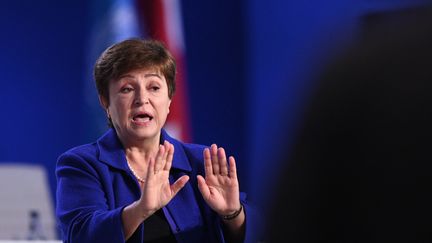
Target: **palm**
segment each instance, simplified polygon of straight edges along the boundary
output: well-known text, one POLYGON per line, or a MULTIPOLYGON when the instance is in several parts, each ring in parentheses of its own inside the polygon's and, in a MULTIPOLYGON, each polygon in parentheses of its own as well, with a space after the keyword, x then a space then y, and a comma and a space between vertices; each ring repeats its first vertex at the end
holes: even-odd
POLYGON ((167 204, 173 197, 173 193, 171 189, 171 185, 169 184, 168 177, 169 172, 162 171, 157 174, 153 176, 149 176, 146 183, 144 184, 142 194, 142 200, 145 205, 150 209, 161 208, 167 204))
POLYGON ((224 211, 229 208, 235 208, 235 205, 231 205, 236 204, 239 199, 238 193, 239 193, 237 182, 229 178, 224 178, 220 176, 208 175, 205 179, 207 185, 209 189, 209 193, 206 196, 208 203, 213 206, 215 211, 224 211))

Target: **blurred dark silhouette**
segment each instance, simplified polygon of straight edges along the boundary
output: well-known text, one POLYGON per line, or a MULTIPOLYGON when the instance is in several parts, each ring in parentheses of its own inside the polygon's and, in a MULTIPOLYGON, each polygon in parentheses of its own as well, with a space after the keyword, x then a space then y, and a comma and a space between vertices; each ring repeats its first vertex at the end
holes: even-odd
POLYGON ((364 18, 363 37, 359 43, 331 66, 322 77, 307 110, 292 153, 282 156, 281 162, 286 166, 282 173, 278 191, 269 219, 269 242, 432 242, 432 236, 432 125, 432 12, 430 8, 422 8, 383 14, 369 15, 364 18))

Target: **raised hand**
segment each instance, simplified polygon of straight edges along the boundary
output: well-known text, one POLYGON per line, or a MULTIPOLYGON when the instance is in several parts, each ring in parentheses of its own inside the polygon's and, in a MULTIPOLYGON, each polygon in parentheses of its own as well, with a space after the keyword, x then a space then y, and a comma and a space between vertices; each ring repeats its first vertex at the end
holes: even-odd
POLYGON ((149 161, 147 171, 147 175, 143 184, 141 196, 139 200, 125 207, 122 213, 123 229, 125 239, 129 239, 133 233, 142 222, 158 210, 168 204, 171 199, 182 189, 189 179, 189 177, 185 175, 181 177, 174 183, 170 186, 169 177, 169 171, 171 167, 174 151, 174 146, 165 140, 164 144, 159 146, 159 149, 155 158, 149 161))
POLYGON ((174 146, 165 140, 164 144, 159 146, 159 150, 155 158, 149 161, 146 180, 143 185, 141 198, 139 199, 138 203, 143 211, 144 216, 149 216, 167 204, 184 186, 188 182, 189 177, 185 175, 181 177, 174 183, 170 186, 169 177, 169 173, 172 163, 174 151, 174 146))
POLYGON ((229 158, 229 164, 227 161, 225 151, 223 148, 219 148, 214 144, 209 148, 205 148, 203 152, 205 169, 205 178, 198 174, 198 187, 204 199, 213 210, 220 215, 229 215, 236 211, 240 208, 239 191, 239 186, 237 176, 235 160, 231 155, 229 158))

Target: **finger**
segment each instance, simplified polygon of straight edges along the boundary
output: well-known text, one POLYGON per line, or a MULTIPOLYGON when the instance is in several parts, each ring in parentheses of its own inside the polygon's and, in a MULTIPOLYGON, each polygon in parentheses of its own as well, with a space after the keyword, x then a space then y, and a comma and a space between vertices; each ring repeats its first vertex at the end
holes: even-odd
POLYGON ((198 187, 204 199, 207 200, 210 196, 210 190, 207 184, 206 184, 205 180, 201 175, 197 175, 198 185, 198 187))
POLYGON ((189 180, 189 176, 185 175, 181 177, 175 182, 171 185, 172 196, 174 197, 185 185, 188 181, 189 180))
POLYGON ((163 145, 164 147, 164 153, 162 159, 161 170, 165 167, 167 161, 168 155, 168 154, 170 147, 171 144, 167 141, 165 140, 163 145))
POLYGON ((220 172, 220 174, 224 176, 228 176, 228 170, 226 157, 225 150, 221 147, 220 147, 217 152, 218 153, 218 157, 220 172))
POLYGON ((203 152, 204 161, 205 171, 205 175, 211 175, 213 174, 213 170, 211 161, 211 157, 209 148, 205 148, 203 152))
POLYGON ((149 180, 150 176, 154 175, 155 160, 154 158, 150 158, 148 165, 147 172, 147 177, 149 180))
POLYGON ((165 150, 165 146, 160 144, 158 152, 156 156, 154 168, 154 173, 157 174, 163 167, 164 162, 163 161, 165 158, 166 151, 165 150))
POLYGON ((168 170, 169 171, 172 165, 172 163, 174 152, 174 147, 170 142, 167 150, 167 155, 166 162, 164 168, 164 170, 168 170))
POLYGON ((217 146, 216 144, 212 144, 210 149, 211 159, 212 166, 213 170, 213 174, 218 175, 220 173, 219 170, 219 166, 217 154, 217 146))
POLYGON ((230 156, 229 159, 229 177, 233 179, 237 179, 237 175, 236 164, 235 160, 233 156, 230 156))

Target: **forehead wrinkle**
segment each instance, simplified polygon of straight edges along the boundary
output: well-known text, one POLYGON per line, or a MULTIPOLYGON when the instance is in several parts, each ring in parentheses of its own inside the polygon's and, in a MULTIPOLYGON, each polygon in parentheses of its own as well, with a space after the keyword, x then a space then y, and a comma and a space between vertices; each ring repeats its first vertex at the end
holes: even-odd
POLYGON ((162 79, 161 75, 160 75, 157 73, 151 73, 149 74, 145 74, 144 76, 145 78, 150 77, 156 77, 160 79, 162 79))
POLYGON ((125 75, 121 75, 116 81, 119 81, 125 78, 136 80, 136 77, 132 76, 134 75, 127 74, 123 74, 125 75))

